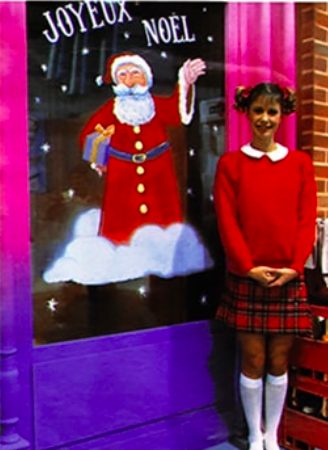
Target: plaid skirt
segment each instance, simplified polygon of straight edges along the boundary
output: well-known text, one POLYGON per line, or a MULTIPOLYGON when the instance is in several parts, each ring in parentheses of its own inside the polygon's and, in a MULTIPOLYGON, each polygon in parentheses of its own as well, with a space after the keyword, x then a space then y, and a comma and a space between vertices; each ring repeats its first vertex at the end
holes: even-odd
POLYGON ((215 317, 222 320, 229 326, 234 328, 239 331, 245 331, 263 334, 270 333, 308 335, 312 335, 312 319, 311 310, 307 300, 307 292, 303 276, 293 280, 280 287, 267 288, 262 286, 257 282, 250 278, 242 277, 229 273, 227 276, 225 289, 215 317))

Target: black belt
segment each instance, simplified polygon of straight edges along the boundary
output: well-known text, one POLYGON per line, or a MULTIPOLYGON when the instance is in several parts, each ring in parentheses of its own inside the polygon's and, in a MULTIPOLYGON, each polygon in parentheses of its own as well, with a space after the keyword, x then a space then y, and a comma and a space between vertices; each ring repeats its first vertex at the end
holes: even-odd
POLYGON ((109 147, 109 156, 113 156, 119 159, 132 162, 137 164, 145 162, 146 160, 150 160, 155 158, 165 152, 170 146, 169 142, 165 142, 149 150, 145 153, 140 152, 140 153, 131 154, 126 152, 121 151, 110 146, 109 147))

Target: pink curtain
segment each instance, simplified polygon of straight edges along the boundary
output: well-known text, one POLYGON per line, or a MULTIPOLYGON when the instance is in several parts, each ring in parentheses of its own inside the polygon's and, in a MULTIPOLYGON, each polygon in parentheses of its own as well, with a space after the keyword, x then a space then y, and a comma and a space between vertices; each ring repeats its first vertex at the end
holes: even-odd
MULTIPOLYGON (((260 82, 267 81, 294 88, 296 87, 295 4, 291 3, 268 3, 228 3, 225 28, 226 32, 225 38, 226 60, 226 116, 227 120, 226 129, 226 151, 234 151, 250 140, 250 135, 247 120, 244 116, 233 109, 235 87, 239 85, 252 86, 260 82)), ((277 141, 291 149, 295 149, 296 139, 296 118, 294 114, 284 118, 277 136, 277 141)))

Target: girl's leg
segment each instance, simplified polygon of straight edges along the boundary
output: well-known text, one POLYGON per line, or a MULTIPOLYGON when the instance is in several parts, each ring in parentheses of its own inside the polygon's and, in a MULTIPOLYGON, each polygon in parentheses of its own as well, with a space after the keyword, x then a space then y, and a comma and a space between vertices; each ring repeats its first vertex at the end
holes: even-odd
POLYGON ((262 407, 263 385, 262 378, 264 369, 265 357, 265 338, 261 335, 243 332, 238 334, 239 341, 241 349, 242 363, 242 368, 240 378, 240 391, 241 399, 249 431, 248 439, 250 445, 249 450, 263 450, 262 419, 262 407))
POLYGON ((267 354, 268 362, 268 373, 265 385, 265 446, 266 450, 279 450, 278 440, 277 435, 279 424, 283 409, 287 390, 288 379, 287 375, 289 355, 294 341, 294 337, 287 335, 271 335, 268 340, 267 354))

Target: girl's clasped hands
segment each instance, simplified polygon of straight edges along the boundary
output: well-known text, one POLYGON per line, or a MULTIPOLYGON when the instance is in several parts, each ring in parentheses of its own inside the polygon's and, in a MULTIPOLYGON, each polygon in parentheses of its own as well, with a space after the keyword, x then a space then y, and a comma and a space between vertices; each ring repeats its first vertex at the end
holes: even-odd
POLYGON ((258 282, 263 286, 269 288, 281 286, 285 284, 298 276, 298 272, 296 270, 289 268, 274 268, 266 266, 256 266, 251 269, 248 273, 248 277, 252 278, 258 282))

